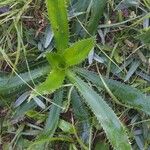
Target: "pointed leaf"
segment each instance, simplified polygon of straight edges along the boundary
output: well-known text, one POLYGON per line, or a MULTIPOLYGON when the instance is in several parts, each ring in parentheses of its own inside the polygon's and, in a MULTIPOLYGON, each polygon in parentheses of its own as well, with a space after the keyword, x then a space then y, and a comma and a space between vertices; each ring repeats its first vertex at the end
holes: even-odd
MULTIPOLYGON (((150 115, 150 97, 149 97, 145 95, 137 89, 133 87, 117 81, 109 79, 103 77, 104 80, 107 85, 115 97, 121 102, 127 106, 140 110, 150 115)), ((100 78, 96 73, 82 69, 77 69, 76 71, 83 77, 88 80, 95 84, 97 86, 105 89, 105 85, 104 87, 103 83, 100 78)))
POLYGON ((120 150, 131 150, 131 147, 128 140, 124 126, 121 123, 113 111, 108 105, 102 98, 101 96, 100 96, 91 88, 84 82, 78 77, 74 74, 70 72, 69 71, 68 76, 69 78, 72 83, 74 83, 74 84, 81 94, 85 99, 86 102, 89 106, 95 115, 102 126, 110 142, 115 149, 120 150))
POLYGON ((66 65, 71 66, 81 63, 88 55, 90 51, 94 46, 94 42, 95 43, 93 38, 87 38, 89 39, 84 39, 73 44, 72 45, 72 46, 66 49, 62 55, 64 57, 66 64, 66 65))
POLYGON ((47 7, 48 11, 49 19, 51 23, 52 28, 54 33, 55 43, 56 41, 56 46, 57 50, 62 50, 67 48, 68 47, 69 39, 69 29, 67 13, 66 4, 66 0, 46 0, 47 7))
MULTIPOLYGON (((50 73, 45 81, 46 82, 44 82, 35 88, 36 91, 37 92, 43 95, 44 94, 48 94, 55 91, 57 89, 61 86, 64 80, 65 76, 65 71, 57 69, 58 70, 54 69, 56 70, 52 70, 51 73, 50 73)), ((31 93, 34 95, 32 96, 37 95, 35 92, 31 93)))
POLYGON ((76 89, 74 89, 71 94, 72 94, 71 97, 71 102, 74 114, 77 119, 83 121, 81 122, 86 121, 88 122, 89 121, 90 123, 89 118, 90 116, 87 109, 86 108, 83 102, 81 101, 82 99, 79 94, 78 94, 76 89))

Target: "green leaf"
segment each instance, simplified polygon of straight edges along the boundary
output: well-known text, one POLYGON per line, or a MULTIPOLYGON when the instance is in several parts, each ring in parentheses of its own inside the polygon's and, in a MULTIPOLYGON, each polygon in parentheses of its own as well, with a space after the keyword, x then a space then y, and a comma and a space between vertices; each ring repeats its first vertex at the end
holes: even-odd
MULTIPOLYGON (((150 98, 142 93, 142 92, 135 88, 125 84, 119 82, 114 80, 108 79, 103 77, 104 80, 107 85, 113 94, 119 101, 120 102, 127 105, 131 107, 142 111, 150 115, 150 98)), ((88 71, 84 69, 76 69, 76 70, 81 76, 95 84, 95 85, 104 89, 105 89, 105 85, 104 87, 103 83, 100 78, 96 73, 88 71)))
POLYGON ((90 51, 94 46, 95 42, 93 38, 87 38, 89 39, 84 39, 73 44, 72 45, 72 46, 66 49, 65 50, 63 54, 62 55, 64 58, 67 66, 72 66, 80 63, 86 58, 90 51))
POLYGON ((98 25, 101 17, 102 17, 103 12, 107 2, 107 0, 93 0, 92 5, 91 11, 91 15, 89 21, 88 26, 87 28, 89 33, 93 35, 97 30, 98 25))
POLYGON ((150 44, 150 27, 148 28, 147 28, 141 31, 143 32, 139 35, 136 37, 146 44, 150 44))
POLYGON ((133 61, 128 72, 127 71, 127 75, 126 75, 124 80, 125 82, 129 80, 135 72, 139 66, 140 65, 140 61, 134 60, 136 61, 133 61))
POLYGON ((80 136, 80 137, 84 143, 88 144, 90 139, 90 115, 88 111, 86 106, 85 106, 84 102, 81 101, 82 99, 80 95, 78 93, 76 89, 73 89, 72 93, 71 94, 71 102, 72 106, 75 119, 77 119, 80 123, 79 122, 78 127, 80 128, 80 132, 79 130, 78 133, 80 136))
POLYGON ((18 107, 17 108, 15 111, 14 115, 13 116, 14 120, 18 120, 16 119, 22 117, 30 110, 32 110, 37 106, 35 102, 36 101, 31 101, 27 103, 24 103, 18 107))
POLYGON ((102 126, 110 142, 115 149, 120 150, 131 150, 131 147, 129 143, 128 138, 126 134, 126 131, 124 127, 119 120, 113 111, 108 105, 102 98, 101 96, 100 96, 91 88, 84 82, 81 79, 71 72, 67 72, 69 73, 67 74, 70 80, 76 87, 84 98, 85 98, 86 103, 87 103, 95 115, 102 126))
MULTIPOLYGON (((46 115, 42 113, 40 113, 37 111, 33 109, 30 110, 26 112, 26 116, 30 118, 31 119, 35 120, 36 122, 36 120, 40 123, 45 121, 46 117, 46 115)), ((36 105, 37 105, 37 104, 36 103, 36 105)))
MULTIPOLYGON (((37 142, 42 140, 42 139, 47 137, 48 138, 52 138, 58 126, 60 114, 61 112, 61 108, 56 106, 57 105, 52 104, 50 108, 50 109, 46 123, 44 129, 35 142, 35 143, 39 143, 37 142)), ((53 103, 54 103, 60 106, 61 104, 62 106, 63 96, 63 90, 59 90, 54 93, 53 103)), ((41 150, 45 150, 47 145, 51 142, 50 141, 46 142, 48 141, 44 142, 38 145, 40 146, 38 146, 41 150)))
MULTIPOLYGON (((44 82, 35 88, 36 92, 42 94, 40 95, 48 94, 53 92, 61 86, 64 80, 65 76, 65 72, 64 70, 54 69, 50 72, 50 73, 45 81, 46 82, 44 82)), ((34 91, 32 94, 33 96, 37 95, 34 91)))
POLYGON ((140 1, 138 0, 122 0, 124 1, 120 1, 120 3, 116 6, 116 10, 120 10, 125 9, 132 7, 138 7, 140 3, 140 1))
POLYGON ((68 47, 69 39, 69 29, 67 13, 66 4, 66 0, 46 0, 47 7, 48 11, 49 19, 51 23, 52 28, 54 33, 55 43, 56 41, 56 47, 58 51, 59 49, 59 51, 67 48, 68 47))
POLYGON ((60 142, 58 141, 65 142, 73 142, 73 141, 70 137, 66 136, 59 136, 57 137, 50 137, 52 138, 47 137, 43 138, 36 142, 36 141, 30 144, 30 146, 26 149, 29 150, 35 150, 39 149, 39 145, 40 145, 47 142, 60 142))
POLYGON ((86 120, 88 122, 90 122, 89 119, 90 116, 87 109, 86 108, 83 102, 81 101, 82 99, 79 94, 78 94, 76 89, 74 89, 71 94, 71 102, 73 110, 73 112, 75 116, 75 118, 76 118, 82 122, 86 120))
POLYGON ((56 53, 48 53, 47 52, 46 57, 52 68, 62 69, 62 70, 66 68, 66 65, 64 60, 60 54, 56 53))
POLYGON ((103 141, 101 142, 97 142, 94 150, 109 150, 109 144, 103 141))
MULTIPOLYGON (((47 121, 46 122, 45 127, 43 132, 50 137, 52 137, 56 129, 58 124, 59 118, 61 112, 61 108, 56 106, 57 105, 52 104, 50 108, 50 109, 47 121)), ((57 90, 59 91, 55 92, 53 102, 60 106, 61 104, 62 106, 63 96, 63 91, 61 90, 57 90)))
POLYGON ((37 68, 33 70, 30 70, 30 75, 28 72, 22 73, 17 76, 18 75, 12 76, 6 75, 3 77, 4 76, 0 76, 0 95, 3 96, 8 96, 13 93, 17 92, 17 93, 26 87, 28 87, 27 84, 27 83, 31 83, 32 79, 34 82, 38 79, 39 81, 39 78, 43 77, 45 75, 50 71, 50 67, 48 66, 42 66, 39 68, 37 68))
POLYGON ((59 123, 59 127, 62 131, 66 133, 73 134, 74 132, 72 124, 66 121, 61 119, 59 123))

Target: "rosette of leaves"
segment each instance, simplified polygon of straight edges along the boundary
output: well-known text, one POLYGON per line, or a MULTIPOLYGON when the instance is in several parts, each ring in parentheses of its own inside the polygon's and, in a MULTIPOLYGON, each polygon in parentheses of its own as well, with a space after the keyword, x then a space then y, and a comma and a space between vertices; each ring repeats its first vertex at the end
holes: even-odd
POLYGON ((99 122, 103 128, 110 142, 114 149, 121 150, 130 150, 131 148, 125 128, 116 115, 113 111, 103 99, 100 95, 99 95, 85 82, 72 71, 75 65, 80 64, 87 56, 90 51, 94 46, 95 42, 94 38, 83 39, 72 44, 69 44, 69 26, 67 13, 66 0, 48 0, 46 1, 48 12, 48 14, 52 29, 54 33, 55 45, 57 52, 51 53, 46 53, 46 57, 51 67, 51 70, 47 77, 45 81, 39 85, 34 88, 36 89, 32 92, 31 97, 37 96, 39 94, 43 95, 45 94, 49 94, 60 88, 66 78, 72 83, 83 97, 85 101, 97 118, 99 122))
POLYGON ((59 50, 55 53, 48 53, 47 52, 46 57, 51 67, 51 71, 48 76, 46 80, 41 84, 35 88, 35 89, 36 92, 31 93, 34 95, 37 92, 43 95, 44 94, 48 94, 55 91, 57 89, 61 86, 68 72, 71 67, 78 64, 84 60, 88 54, 91 49, 93 48, 94 44, 94 39, 92 38, 86 38, 88 39, 84 39, 73 44, 68 48, 64 49, 64 51, 59 51, 59 50))
MULTIPOLYGON (((89 52, 94 46, 95 43, 94 38, 83 39, 79 41, 72 44, 69 43, 69 29, 67 13, 67 4, 65 0, 47 0, 46 2, 48 10, 49 18, 54 33, 56 52, 52 53, 46 53, 46 57, 50 65, 49 66, 41 67, 30 71, 33 80, 38 80, 47 74, 47 79, 42 83, 38 87, 37 85, 32 93, 31 97, 38 96, 38 94, 49 94, 55 91, 53 101, 60 105, 62 101, 63 97, 63 93, 59 91, 55 92, 63 83, 65 79, 70 81, 76 88, 87 104, 89 106, 103 128, 112 146, 116 149, 123 150, 127 150, 131 149, 131 148, 125 128, 118 118, 114 112, 103 99, 100 95, 94 91, 91 87, 78 76, 80 76, 86 80, 99 87, 105 90, 109 93, 104 84, 98 75, 92 72, 90 72, 84 69, 73 67, 82 62, 86 57, 89 52)), ((105 82, 113 94, 118 100, 119 104, 142 111, 149 115, 150 113, 150 97, 145 95, 138 90, 130 86, 111 79, 104 78, 105 82)), ((26 83, 30 83, 31 79, 27 71, 26 73, 19 74, 20 77, 16 76, 0 76, 0 95, 5 97, 11 94, 19 91, 23 88, 27 86, 26 83), (24 81, 20 80, 21 77, 24 81)), ((49 117, 44 131, 50 135, 49 132, 50 131, 52 136, 56 128, 59 117, 60 112, 60 108, 53 105, 53 109, 50 110, 49 117), (51 131, 52 127, 54 131, 51 131)), ((147 31, 142 33, 138 37, 144 44, 149 44, 148 38, 149 32, 149 27, 147 31)), ((32 100, 30 103, 26 103, 23 108, 21 106, 18 112, 19 116, 23 111, 23 113, 30 108, 33 108, 35 105, 32 100)), ((94 17, 92 16, 93 19, 90 19, 89 23, 95 21, 94 17)), ((93 22, 91 30, 96 29, 93 26, 93 22)), ((74 102, 77 99, 70 99, 74 102)), ((95 4, 95 6, 99 6, 97 4, 99 0, 95 4)), ((96 18, 100 13, 96 13, 96 18)), ((0 47, 0 53, 2 50, 0 47)))

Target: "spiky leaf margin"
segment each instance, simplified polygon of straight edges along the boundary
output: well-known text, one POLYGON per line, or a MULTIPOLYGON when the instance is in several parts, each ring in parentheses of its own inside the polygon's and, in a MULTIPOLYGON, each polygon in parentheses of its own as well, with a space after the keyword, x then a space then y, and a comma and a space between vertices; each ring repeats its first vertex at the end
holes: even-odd
POLYGON ((36 69, 30 71, 30 74, 27 72, 19 74, 20 75, 10 76, 11 75, 0 76, 0 96, 8 96, 13 93, 17 93, 23 89, 23 88, 28 87, 27 83, 28 84, 32 82, 32 79, 35 83, 37 79, 40 80, 44 76, 50 71, 50 67, 48 66, 41 66, 40 68, 36 68, 36 69))
POLYGON ((95 115, 102 126, 110 142, 115 149, 120 150, 130 150, 132 149, 130 143, 129 145, 128 137, 126 133, 126 131, 124 127, 119 120, 113 111, 108 105, 102 98, 101 96, 100 96, 91 88, 84 82, 81 79, 71 72, 68 71, 67 75, 68 75, 69 80, 73 83, 84 98, 86 102, 89 106, 95 115))
POLYGON ((54 31, 54 36, 56 44, 56 47, 58 51, 60 51, 67 48, 68 47, 69 39, 69 28, 67 12, 66 5, 66 0, 46 0, 46 2, 48 13, 49 19, 52 27, 53 33, 54 31))
POLYGON ((89 38, 81 40, 77 42, 76 42, 69 47, 70 48, 65 49, 65 50, 62 54, 62 56, 65 60, 67 66, 71 66, 76 65, 82 62, 87 56, 90 51, 94 46, 95 42, 93 38, 89 38))
MULTIPOLYGON (((117 81, 109 79, 103 78, 105 82, 113 94, 119 101, 120 102, 125 105, 142 111, 149 115, 150 115, 150 97, 143 94, 137 89, 133 87, 117 81)), ((78 69, 80 68, 74 70, 78 72, 79 76, 80 75, 89 81, 90 81, 98 87, 105 89, 105 87, 99 76, 95 73, 90 71, 88 71, 84 69, 78 69)))
POLYGON ((43 95, 52 93, 53 92, 57 89, 62 85, 65 78, 65 72, 64 70, 54 69, 50 72, 50 73, 45 81, 46 82, 41 83, 39 86, 35 87, 35 91, 33 91, 33 94, 32 92, 31 97, 33 97, 39 94, 43 95))

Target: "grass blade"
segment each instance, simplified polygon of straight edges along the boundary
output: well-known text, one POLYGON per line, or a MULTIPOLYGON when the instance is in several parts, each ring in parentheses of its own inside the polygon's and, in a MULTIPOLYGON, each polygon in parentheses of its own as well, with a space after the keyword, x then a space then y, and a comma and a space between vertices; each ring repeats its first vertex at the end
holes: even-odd
POLYGON ((24 103, 18 107, 17 107, 13 116, 13 121, 16 122, 17 122, 18 119, 22 117, 30 110, 32 110, 37 107, 37 103, 36 105, 35 101, 31 101, 27 103, 24 103))
POLYGON ((36 95, 40 93, 41 95, 46 94, 52 93, 53 92, 61 86, 64 80, 65 76, 65 72, 64 70, 54 69, 50 72, 50 73, 45 81, 46 82, 41 83, 39 86, 35 87, 35 91, 37 92, 34 92, 30 95, 36 95))

